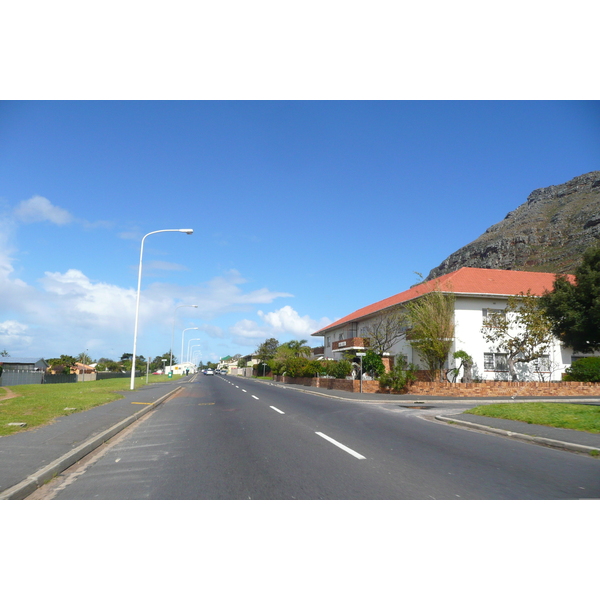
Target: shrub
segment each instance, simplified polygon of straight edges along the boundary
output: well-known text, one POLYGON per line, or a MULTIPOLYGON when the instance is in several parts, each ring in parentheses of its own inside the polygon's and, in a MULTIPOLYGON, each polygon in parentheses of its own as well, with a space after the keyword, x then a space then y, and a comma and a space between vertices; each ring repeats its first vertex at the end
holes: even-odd
POLYGON ((566 369, 566 374, 564 379, 567 381, 594 382, 600 382, 600 356, 596 356, 592 357, 587 357, 579 359, 566 369))
POLYGON ((380 386, 384 389, 390 389, 397 392, 405 391, 406 392, 408 388, 417 378, 416 372, 418 368, 413 364, 407 364, 403 356, 397 357, 395 366, 388 372, 381 375, 379 379, 380 386))
POLYGON ((312 360, 307 365, 305 368, 306 377, 319 377, 325 375, 322 365, 322 361, 312 360))
POLYGON ((308 360, 303 357, 292 357, 285 360, 284 365, 285 365, 284 370, 286 375, 290 377, 304 377, 304 371, 307 366, 308 360))
POLYGON ((285 370, 285 363, 280 360, 270 359, 267 363, 273 375, 282 375, 285 370))
POLYGON ((365 358, 363 356, 362 364, 364 372, 369 373, 376 378, 378 378, 385 373, 385 367, 382 360, 381 356, 380 356, 371 350, 367 350, 365 358))

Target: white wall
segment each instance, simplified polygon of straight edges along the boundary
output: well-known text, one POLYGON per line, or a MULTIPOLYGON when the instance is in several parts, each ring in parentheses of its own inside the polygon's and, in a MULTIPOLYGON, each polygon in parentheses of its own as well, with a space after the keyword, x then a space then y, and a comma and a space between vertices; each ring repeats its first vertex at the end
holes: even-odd
MULTIPOLYGON (((504 309, 506 305, 506 297, 472 297, 456 295, 455 308, 455 341, 449 353, 449 369, 457 366, 452 356, 455 351, 462 350, 468 353, 474 359, 473 376, 485 380, 509 380, 508 371, 484 370, 484 352, 494 352, 494 348, 484 340, 481 330, 483 323, 483 309, 504 309)), ((563 346, 556 340, 549 350, 550 371, 541 372, 544 380, 560 381, 566 368, 571 365, 573 355, 582 356, 563 346)), ((394 345, 390 352, 391 355, 404 354, 408 360, 424 370, 426 366, 418 354, 406 340, 401 340, 394 345)), ((323 342, 325 349, 325 358, 340 359, 344 353, 332 351, 333 342, 338 340, 339 334, 347 331, 349 324, 345 324, 323 336, 323 342), (330 336, 330 346, 327 347, 326 336, 330 336)), ((540 375, 535 370, 533 363, 516 363, 519 381, 540 381, 540 375)), ((360 335, 360 329, 371 319, 367 318, 359 322, 357 335, 360 335)))

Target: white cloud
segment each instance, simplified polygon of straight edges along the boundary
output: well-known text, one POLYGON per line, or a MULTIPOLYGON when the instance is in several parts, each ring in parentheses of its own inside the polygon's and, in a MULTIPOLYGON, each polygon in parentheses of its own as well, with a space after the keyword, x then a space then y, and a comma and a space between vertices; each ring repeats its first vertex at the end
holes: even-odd
POLYGON ((290 337, 311 340, 310 335, 331 322, 325 318, 318 320, 313 319, 307 315, 302 317, 291 306, 287 305, 279 309, 265 314, 261 309, 257 313, 263 322, 262 324, 246 319, 239 321, 229 329, 232 335, 241 343, 249 344, 261 342, 270 337, 290 337))
POLYGON ((34 196, 28 200, 21 201, 14 210, 15 215, 20 221, 28 223, 48 221, 58 225, 63 225, 73 221, 74 217, 66 210, 54 205, 47 199, 41 196, 34 196))
POLYGON ((28 346, 32 342, 32 337, 26 334, 29 326, 14 320, 7 320, 0 323, 0 350, 9 349, 20 349, 28 346))
POLYGON ((216 326, 207 324, 200 325, 200 329, 208 334, 210 338, 224 339, 224 333, 221 327, 216 326))
MULTIPOLYGON (((118 357, 125 351, 131 351, 135 315, 136 289, 123 287, 102 281, 94 281, 80 270, 68 269, 63 272, 47 272, 34 286, 12 277, 11 253, 4 237, 0 236, 0 272, 0 318, 6 319, 6 329, 0 343, 13 355, 43 355, 47 357, 63 354, 75 354, 86 349, 94 356, 118 357), (14 323, 19 323, 28 330, 18 329, 14 323)), ((140 301, 138 339, 138 347, 143 355, 167 351, 173 338, 175 352, 179 353, 183 328, 199 326, 198 333, 203 336, 202 349, 206 356, 215 351, 210 344, 218 341, 219 348, 230 348, 234 342, 227 322, 210 322, 236 312, 256 311, 258 307, 290 294, 266 289, 245 289, 247 282, 237 271, 230 271, 200 285, 180 286, 163 282, 143 285, 140 301), (176 306, 198 305, 198 309, 189 308, 175 311, 176 306)), ((238 326, 240 332, 234 336, 247 345, 249 332, 238 326)), ((255 327, 257 336, 272 326, 265 323, 255 327)), ((191 334, 185 335, 186 343, 191 334)))

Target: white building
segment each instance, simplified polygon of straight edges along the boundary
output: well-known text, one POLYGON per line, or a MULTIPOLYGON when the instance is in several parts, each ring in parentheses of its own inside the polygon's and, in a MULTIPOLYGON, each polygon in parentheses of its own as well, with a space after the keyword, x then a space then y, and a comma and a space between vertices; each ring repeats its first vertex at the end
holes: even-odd
MULTIPOLYGON (((447 361, 447 368, 456 367, 453 355, 455 351, 464 350, 474 359, 473 376, 485 380, 508 380, 509 376, 506 355, 498 352, 484 340, 481 330, 488 312, 505 309, 509 297, 529 292, 533 295, 540 296, 546 291, 552 290, 555 274, 547 273, 471 268, 466 267, 413 287, 401 293, 358 310, 311 335, 324 338, 324 359, 339 359, 347 352, 355 353, 365 350, 366 325, 381 316, 383 311, 403 304, 437 289, 455 295, 455 336, 447 361)), ((560 380, 566 368, 583 355, 574 352, 555 339, 545 357, 532 363, 517 363, 516 367, 519 380, 560 380)), ((419 368, 426 369, 425 364, 407 340, 402 339, 389 351, 392 356, 402 354, 419 368)))
MULTIPOLYGON (((197 369, 195 364, 191 362, 182 362, 184 363, 173 365, 172 368, 173 374, 178 375, 185 375, 187 370, 191 374, 196 373, 197 369)), ((171 368, 167 367, 167 371, 171 368)))

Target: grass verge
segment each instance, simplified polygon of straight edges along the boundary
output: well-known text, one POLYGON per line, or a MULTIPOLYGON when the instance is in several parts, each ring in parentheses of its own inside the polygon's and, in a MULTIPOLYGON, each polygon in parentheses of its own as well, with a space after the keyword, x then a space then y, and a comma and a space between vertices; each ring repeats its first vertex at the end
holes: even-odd
MULTIPOLYGON (((11 388, 0 388, 0 436, 6 436, 48 424, 57 417, 82 411, 123 398, 122 392, 130 390, 130 378, 116 378, 79 383, 18 385, 11 388), (8 423, 26 423, 24 427, 8 423), (7 390, 18 395, 11 398, 7 390)), ((171 381, 166 374, 149 377, 149 384, 171 381)), ((135 383, 136 389, 146 385, 146 376, 136 378, 135 383)))
POLYGON ((530 402, 515 404, 495 404, 478 406, 464 412, 471 414, 520 421, 532 424, 577 430, 593 433, 600 433, 600 406, 573 404, 530 402))

